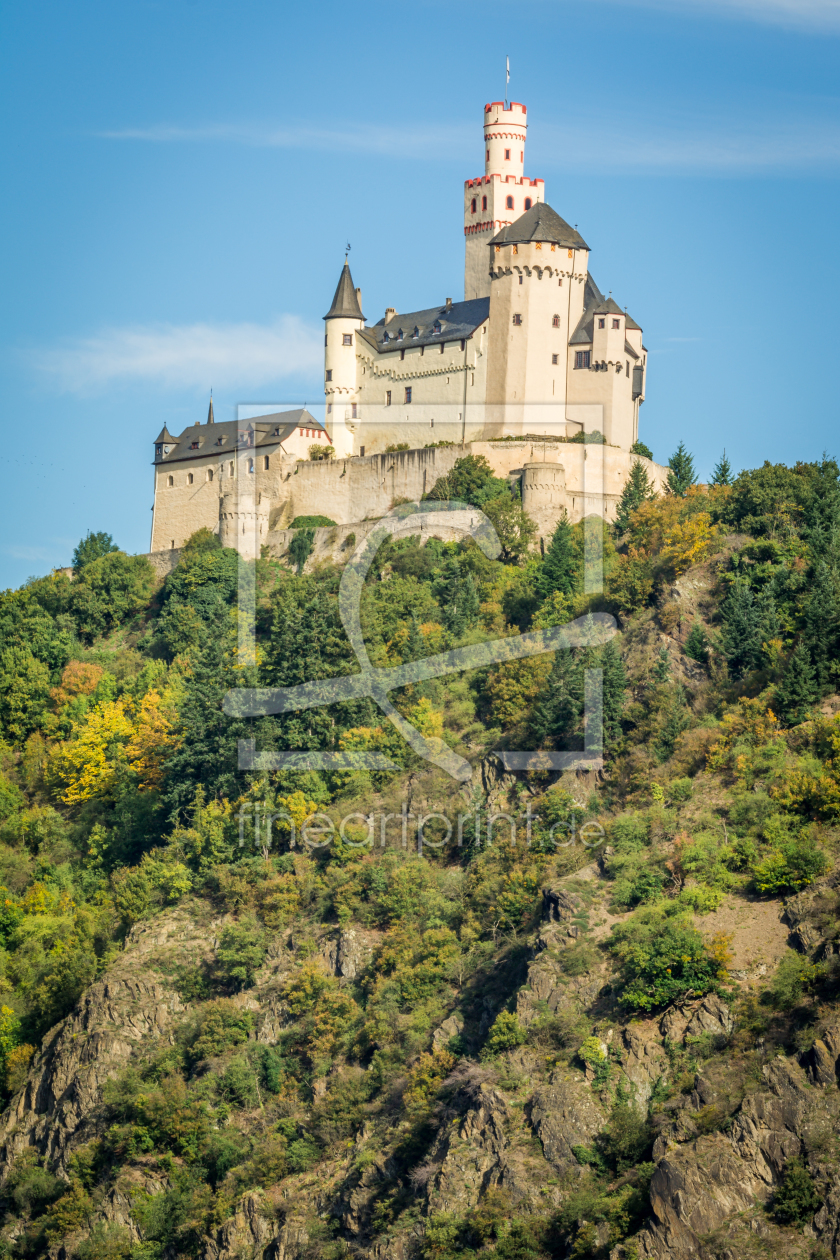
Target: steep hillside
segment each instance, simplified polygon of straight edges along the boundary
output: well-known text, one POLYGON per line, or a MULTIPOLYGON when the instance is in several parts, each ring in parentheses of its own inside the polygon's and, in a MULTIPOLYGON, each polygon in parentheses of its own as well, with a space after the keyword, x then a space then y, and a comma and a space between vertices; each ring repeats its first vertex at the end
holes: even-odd
POLYGON ((608 641, 408 683, 389 698, 448 766, 465 758, 473 778, 459 780, 417 754, 369 698, 253 718, 226 718, 223 698, 233 687, 281 688, 358 671, 337 607, 342 567, 309 562, 306 536, 287 562, 256 562, 257 664, 239 652, 238 557, 202 531, 161 586, 144 559, 115 551, 107 535, 89 535, 77 549, 72 579, 57 573, 0 596, 0 883, 0 1066, 6 1111, 0 1117, 0 1255, 68 1260, 309 1260, 359 1256, 372 1260, 743 1259, 840 1257, 840 697, 840 474, 836 465, 765 466, 701 489, 677 460, 671 495, 651 497, 639 464, 613 529, 603 528, 604 591, 584 595, 588 529, 562 523, 539 550, 514 491, 474 460, 462 461, 439 492, 487 510, 504 547, 492 560, 474 543, 402 538, 382 546, 360 592, 362 625, 371 662, 383 668, 608 612, 620 628, 608 641), (587 671, 603 671, 604 768, 507 771, 500 752, 582 749, 587 671), (240 772, 238 755, 255 751, 378 752, 380 760, 240 772))

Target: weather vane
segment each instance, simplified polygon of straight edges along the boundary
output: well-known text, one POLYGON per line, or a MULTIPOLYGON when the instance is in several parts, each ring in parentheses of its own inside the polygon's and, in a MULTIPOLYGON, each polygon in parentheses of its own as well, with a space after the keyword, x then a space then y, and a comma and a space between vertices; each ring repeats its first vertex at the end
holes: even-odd
POLYGON ((345 246, 346 252, 348 255, 351 250, 351 245, 349 241, 348 241, 345 246))

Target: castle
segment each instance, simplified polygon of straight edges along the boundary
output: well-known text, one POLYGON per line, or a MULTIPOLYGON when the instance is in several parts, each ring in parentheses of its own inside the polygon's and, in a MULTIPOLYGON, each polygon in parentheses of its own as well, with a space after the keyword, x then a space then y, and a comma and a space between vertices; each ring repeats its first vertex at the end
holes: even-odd
MULTIPOLYGON (((303 409, 260 416, 246 422, 215 423, 211 402, 207 423, 190 426, 176 439, 164 428, 155 443, 155 494, 151 551, 176 550, 201 525, 219 532, 222 542, 248 555, 286 541, 279 535, 296 517, 321 514, 343 526, 386 514, 397 500, 419 498, 466 453, 486 455, 497 475, 520 480, 524 507, 546 533, 564 508, 573 521, 593 511, 610 518, 635 457, 640 404, 644 400, 647 359, 640 326, 610 297, 605 298, 589 272, 589 245, 544 201, 544 181, 524 176, 527 110, 521 103, 492 102, 484 107, 484 174, 464 181, 464 300, 404 313, 390 307, 369 327, 346 258, 325 322, 324 423, 303 409)), ((652 483, 661 487, 667 470, 645 459, 652 483)))

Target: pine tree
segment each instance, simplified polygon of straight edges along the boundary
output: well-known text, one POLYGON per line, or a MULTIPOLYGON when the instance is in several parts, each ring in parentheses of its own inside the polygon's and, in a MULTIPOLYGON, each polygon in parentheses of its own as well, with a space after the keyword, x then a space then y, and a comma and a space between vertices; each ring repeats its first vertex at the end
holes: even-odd
POLYGON ((409 626, 409 633, 402 649, 402 659, 406 663, 421 659, 426 653, 423 637, 420 632, 419 624, 417 620, 416 615, 412 614, 409 626))
POLYGON ((558 521, 547 550, 535 578, 535 588, 540 598, 545 599, 557 590, 570 597, 575 589, 578 567, 578 559, 571 526, 565 511, 558 521))
POLYGON ((624 664, 615 642, 611 640, 603 648, 600 653, 600 664, 603 671, 603 727, 605 748, 610 748, 621 738, 622 732, 621 720, 624 708, 627 682, 624 664))
POLYGON ((561 648, 556 652, 553 667, 544 693, 533 707, 530 722, 531 733, 537 742, 559 739, 572 733, 579 723, 583 708, 583 671, 579 653, 574 652, 569 648, 561 648))
POLYGON ((792 726, 804 721, 810 708, 819 695, 819 688, 815 672, 808 649, 804 642, 800 641, 789 659, 784 675, 776 691, 774 709, 787 725, 792 726))
POLYGON ((633 462, 629 478, 624 487, 618 504, 615 525, 616 532, 623 533, 628 529, 631 515, 640 505, 645 500, 655 496, 646 469, 638 459, 633 462))
POLYGON ((461 596, 462 610, 466 629, 474 626, 478 620, 480 609, 480 602, 478 590, 472 574, 468 572, 462 583, 461 596))
POLYGON ((762 609, 758 604, 748 583, 743 580, 735 580, 721 609, 723 625, 721 640, 722 651, 728 662, 732 677, 738 679, 759 664, 761 656, 763 622, 762 609))
POLYGON ((684 694, 682 687, 677 687, 666 713, 655 745, 658 758, 663 763, 673 754, 678 738, 690 725, 690 717, 685 704, 684 694))
POLYGON ((840 635, 840 610, 835 583, 827 565, 821 560, 813 570, 811 585, 811 595, 805 611, 802 637, 814 667, 816 683, 821 693, 831 687, 833 660, 837 657, 838 639, 840 635))
POLYGON ((724 449, 722 456, 712 473, 711 484, 715 486, 726 486, 731 485, 734 479, 731 466, 724 449))
POLYGON ((684 444, 681 440, 676 452, 670 457, 668 466, 670 470, 666 482, 666 489, 668 493, 678 497, 684 497, 690 487, 696 483, 697 479, 691 454, 686 449, 684 444))
POLYGON ((695 621, 687 638, 683 649, 686 656, 702 664, 706 664, 708 657, 708 638, 701 624, 695 621))
POLYGON ((670 678, 670 662, 667 648, 663 646, 659 651, 653 672, 654 681, 659 684, 668 682, 670 678))

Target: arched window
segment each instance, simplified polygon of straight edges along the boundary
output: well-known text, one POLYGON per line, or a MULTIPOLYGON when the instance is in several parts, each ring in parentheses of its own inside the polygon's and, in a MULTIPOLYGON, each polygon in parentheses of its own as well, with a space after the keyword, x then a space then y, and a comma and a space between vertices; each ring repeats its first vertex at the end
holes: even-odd
POLYGON ((487 197, 486 195, 482 197, 482 210, 485 211, 487 210, 487 197))
POLYGON ((530 209, 532 205, 532 198, 525 198, 524 207, 526 211, 530 209))
POLYGON ((508 196, 506 199, 506 208, 512 210, 514 207, 514 200, 512 196, 508 196))
POLYGON ((254 470, 254 462, 253 458, 249 458, 248 463, 248 472, 253 474, 254 470))
POLYGON ((552 327, 559 328, 560 326, 560 315, 554 315, 552 319, 552 327))
POLYGON ((173 488, 174 484, 174 478, 171 474, 168 477, 168 486, 173 488))
POLYGON ((194 477, 192 473, 188 473, 187 481, 190 486, 194 483, 194 477))
POLYGON ((270 466, 270 458, 267 454, 264 458, 264 470, 269 470, 270 466))
POLYGON ((231 461, 229 467, 229 474, 232 478, 234 475, 234 463, 235 462, 231 461))
POLYGON ((212 469, 207 469, 207 481, 212 482, 214 478, 214 474, 212 469))
POLYGON ((472 197, 471 204, 471 213, 475 214, 477 209, 477 199, 472 197))

